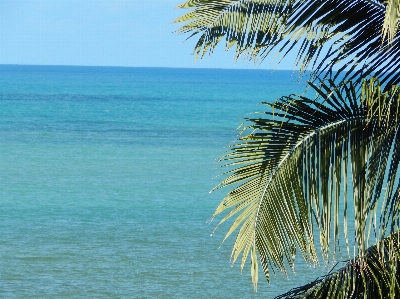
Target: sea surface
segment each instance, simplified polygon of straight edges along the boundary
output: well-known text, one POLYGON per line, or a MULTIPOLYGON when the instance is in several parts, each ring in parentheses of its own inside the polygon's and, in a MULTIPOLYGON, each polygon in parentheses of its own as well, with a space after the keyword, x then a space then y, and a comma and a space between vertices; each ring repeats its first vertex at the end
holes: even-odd
POLYGON ((230 256, 233 237, 220 246, 228 227, 223 226, 210 236, 218 220, 207 223, 216 207, 225 194, 225 190, 208 193, 220 180, 212 178, 222 172, 216 160, 239 134, 235 130, 247 114, 264 109, 260 102, 276 100, 280 96, 304 92, 305 86, 292 71, 197 69, 0 65, 0 298, 266 298, 270 298, 315 279, 319 275, 300 263, 295 273, 287 277, 277 272, 268 285, 261 272, 258 292, 254 293, 248 264, 242 274, 238 263, 231 267, 230 256))

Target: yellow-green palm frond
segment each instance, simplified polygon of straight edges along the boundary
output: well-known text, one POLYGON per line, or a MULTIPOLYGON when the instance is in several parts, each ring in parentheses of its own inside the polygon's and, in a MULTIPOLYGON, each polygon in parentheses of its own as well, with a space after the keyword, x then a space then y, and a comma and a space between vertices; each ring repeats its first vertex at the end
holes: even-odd
POLYGON ((382 30, 382 34, 383 38, 388 40, 389 44, 394 40, 398 30, 399 30, 400 14, 400 1, 398 0, 388 0, 383 2, 386 4, 386 8, 384 22, 382 30))
POLYGON ((310 85, 318 92, 320 102, 300 96, 283 97, 273 104, 263 103, 272 109, 247 119, 242 135, 222 159, 227 167, 226 178, 215 189, 229 186, 233 187, 215 211, 214 217, 221 213, 225 214, 220 223, 236 216, 226 237, 239 229, 232 252, 233 263, 242 255, 241 268, 251 253, 253 283, 257 285, 257 252, 265 275, 268 279, 270 270, 286 272, 293 266, 296 255, 300 254, 307 263, 318 264, 319 257, 328 262, 335 260, 338 254, 343 255, 341 244, 346 244, 346 255, 354 246, 356 255, 363 256, 368 247, 399 229, 400 215, 399 193, 400 187, 400 88, 396 86, 385 92, 374 78, 357 87, 350 82, 337 85, 332 81, 322 81, 319 86, 310 85))
POLYGON ((338 74, 344 74, 349 79, 361 75, 372 74, 381 77, 381 83, 396 84, 400 83, 400 75, 397 71, 399 67, 400 57, 400 38, 398 33, 399 23, 399 0, 384 1, 380 0, 278 0, 191 0, 181 4, 180 8, 191 8, 190 12, 177 19, 176 22, 186 22, 178 29, 178 33, 189 33, 191 37, 197 34, 198 40, 194 52, 197 57, 202 57, 208 53, 212 53, 217 44, 225 40, 226 50, 236 45, 236 56, 245 55, 255 60, 259 58, 264 59, 272 52, 280 54, 282 58, 293 50, 297 53, 296 65, 300 66, 300 70, 312 69, 318 75, 332 70, 334 66, 339 67, 338 74))

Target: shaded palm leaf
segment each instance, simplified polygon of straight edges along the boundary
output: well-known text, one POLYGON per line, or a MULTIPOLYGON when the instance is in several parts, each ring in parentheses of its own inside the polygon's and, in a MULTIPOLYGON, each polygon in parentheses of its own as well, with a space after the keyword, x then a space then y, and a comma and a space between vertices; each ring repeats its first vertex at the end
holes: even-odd
POLYGON ((400 118, 400 88, 395 86, 389 91, 383 93, 377 80, 364 81, 360 92, 350 82, 336 86, 333 81, 324 82, 318 87, 311 84, 322 101, 315 101, 302 96, 283 97, 273 104, 263 103, 273 109, 248 119, 243 128, 242 135, 222 159, 227 167, 226 178, 215 189, 233 186, 216 210, 213 217, 223 212, 227 212, 221 223, 236 215, 226 238, 239 228, 232 252, 233 263, 242 253, 242 269, 247 258, 251 252, 253 284, 258 284, 256 250, 264 273, 268 279, 270 270, 287 273, 287 267, 292 268, 297 252, 309 263, 318 264, 319 251, 326 262, 334 260, 341 248, 339 240, 345 241, 348 253, 350 246, 355 246, 358 255, 363 256, 371 241, 376 242, 399 229, 399 206, 400 118), (350 219, 349 208, 355 213, 350 219), (349 244, 350 237, 355 243, 349 244))
POLYGON ((187 22, 177 31, 181 33, 190 33, 190 36, 199 35, 194 52, 198 58, 208 53, 212 53, 217 44, 225 39, 226 50, 236 45, 236 56, 248 55, 255 60, 259 57, 263 59, 273 51, 281 54, 282 58, 289 52, 293 50, 298 53, 296 65, 302 70, 310 68, 317 74, 327 71, 332 71, 332 67, 336 65, 340 67, 339 74, 343 74, 350 79, 363 74, 364 76, 373 73, 377 76, 381 76, 381 83, 399 84, 400 76, 397 72, 400 60, 400 37, 397 33, 399 26, 398 13, 400 5, 399 0, 391 0, 385 5, 386 1, 372 0, 331 0, 225 0, 221 1, 211 0, 189 0, 178 7, 185 8, 192 8, 192 11, 177 19, 176 22, 187 22))
POLYGON ((400 294, 400 246, 399 241, 400 237, 400 233, 396 232, 383 241, 383 254, 380 254, 379 246, 375 245, 367 249, 363 257, 358 257, 346 263, 346 265, 333 273, 318 279, 308 284, 294 289, 275 298, 276 299, 294 299, 301 298, 305 299, 346 298, 352 299, 361 298, 396 298, 396 294, 400 294))

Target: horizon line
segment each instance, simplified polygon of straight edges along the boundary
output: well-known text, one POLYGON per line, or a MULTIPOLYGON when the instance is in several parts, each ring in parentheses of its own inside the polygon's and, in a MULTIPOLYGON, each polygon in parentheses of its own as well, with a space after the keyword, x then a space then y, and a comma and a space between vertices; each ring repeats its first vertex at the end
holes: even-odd
MULTIPOLYGON (((183 67, 161 66, 129 66, 107 65, 95 65, 61 64, 29 64, 9 63, 0 63, 0 66, 35 66, 58 67, 98 67, 121 68, 151 68, 186 69, 203 69, 226 70, 243 70, 266 71, 284 71, 301 72, 297 69, 289 69, 257 68, 232 68, 210 67, 183 67)), ((309 73, 309 70, 304 71, 309 73)))

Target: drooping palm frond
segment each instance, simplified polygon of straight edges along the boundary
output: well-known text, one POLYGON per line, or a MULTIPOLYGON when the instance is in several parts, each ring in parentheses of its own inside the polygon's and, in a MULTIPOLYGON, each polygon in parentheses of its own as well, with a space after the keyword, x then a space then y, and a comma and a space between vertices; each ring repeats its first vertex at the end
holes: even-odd
POLYGON ((230 186, 234 186, 215 211, 214 216, 227 211, 220 224, 232 217, 236 216, 225 238, 239 228, 232 252, 233 263, 242 255, 241 269, 250 253, 253 284, 257 286, 258 276, 257 252, 264 274, 269 279, 269 270, 287 272, 287 267, 293 266, 295 257, 299 253, 307 263, 318 264, 319 251, 325 261, 333 261, 341 249, 340 240, 345 242, 347 250, 353 245, 357 254, 362 257, 369 246, 399 229, 400 213, 400 88, 394 85, 390 91, 383 92, 375 78, 364 82, 361 89, 357 90, 351 82, 336 86, 333 81, 321 82, 320 86, 310 85, 318 92, 320 101, 311 100, 303 96, 290 96, 282 98, 273 104, 264 103, 273 109, 253 118, 248 118, 241 136, 222 159, 227 167, 226 178, 215 189, 230 186), (355 240, 354 245, 348 240, 355 240))
POLYGON ((217 44, 225 40, 227 50, 236 44, 236 56, 247 55, 255 60, 259 57, 263 59, 272 52, 280 53, 282 58, 293 49, 297 54, 297 65, 303 70, 310 68, 317 74, 332 71, 333 66, 339 66, 339 74, 343 74, 349 79, 364 75, 373 74, 381 78, 381 83, 396 84, 400 83, 400 75, 398 71, 400 63, 400 34, 397 33, 399 28, 399 10, 400 4, 398 0, 385 1, 381 0, 266 0, 189 0, 178 7, 189 8, 193 10, 177 19, 176 22, 187 22, 177 32, 188 33, 192 36, 199 35, 194 52, 198 58, 212 52, 217 44))
POLYGON ((308 284, 294 289, 286 293, 276 297, 275 299, 323 299, 328 298, 333 299, 338 298, 347 298, 351 299, 364 298, 396 298, 396 294, 400 294, 400 233, 396 232, 383 240, 383 254, 381 254, 378 244, 367 249, 363 257, 359 257, 347 262, 345 266, 334 272, 316 280, 308 284))
POLYGON ((394 39, 398 30, 399 26, 400 18, 400 1, 398 0, 388 0, 383 2, 386 3, 386 9, 384 22, 382 30, 383 32, 383 39, 387 38, 388 42, 391 43, 394 39))

